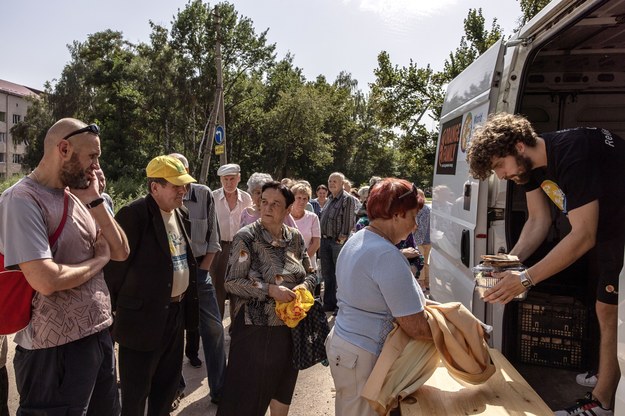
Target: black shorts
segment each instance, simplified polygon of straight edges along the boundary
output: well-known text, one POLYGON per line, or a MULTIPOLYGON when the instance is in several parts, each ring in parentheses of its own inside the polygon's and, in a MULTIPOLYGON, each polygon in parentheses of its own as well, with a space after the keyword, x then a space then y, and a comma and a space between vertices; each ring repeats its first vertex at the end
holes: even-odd
POLYGON ((597 241, 596 245, 589 251, 590 271, 591 275, 597 279, 597 300, 607 304, 618 305, 619 276, 622 268, 625 248, 625 238, 619 237, 610 239, 601 241, 597 241))

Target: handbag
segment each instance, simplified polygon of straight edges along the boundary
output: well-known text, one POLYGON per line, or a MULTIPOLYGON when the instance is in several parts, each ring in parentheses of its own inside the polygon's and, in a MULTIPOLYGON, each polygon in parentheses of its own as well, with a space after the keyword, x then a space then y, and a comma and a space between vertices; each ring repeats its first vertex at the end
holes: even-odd
POLYGON ((298 325, 291 330, 293 342, 293 365, 296 369, 301 370, 308 368, 327 359, 325 347, 325 341, 330 329, 320 301, 316 298, 314 303, 307 313, 306 317, 300 321, 298 325))
MULTIPOLYGON (((35 291, 29 284, 21 270, 6 270, 4 267, 4 255, 0 252, 0 335, 8 335, 19 331, 26 327, 30 322, 32 309, 32 301, 35 291)), ((50 247, 53 247, 61 233, 66 223, 69 199, 68 191, 65 191, 64 198, 64 209, 61 221, 53 235, 49 237, 50 247)))

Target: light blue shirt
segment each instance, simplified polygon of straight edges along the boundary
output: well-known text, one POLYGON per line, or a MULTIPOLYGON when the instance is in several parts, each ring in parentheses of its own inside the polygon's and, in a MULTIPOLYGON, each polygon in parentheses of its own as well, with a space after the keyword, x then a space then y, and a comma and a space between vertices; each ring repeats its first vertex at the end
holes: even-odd
POLYGON ((380 353, 387 335, 392 330, 394 318, 415 314, 424 310, 425 296, 411 273, 408 261, 395 246, 381 236, 365 228, 351 237, 344 245, 339 255, 336 268, 337 284, 337 297, 339 310, 334 329, 336 335, 347 341, 376 355, 380 353))

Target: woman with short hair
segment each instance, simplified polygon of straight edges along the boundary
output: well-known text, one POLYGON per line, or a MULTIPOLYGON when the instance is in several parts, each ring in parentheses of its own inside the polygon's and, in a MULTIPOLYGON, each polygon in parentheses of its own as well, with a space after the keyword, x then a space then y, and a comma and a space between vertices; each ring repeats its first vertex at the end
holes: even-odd
MULTIPOLYGON (((270 174, 264 173, 254 172, 247 181, 248 192, 252 199, 252 206, 246 208, 241 212, 240 223, 240 228, 252 223, 260 218, 260 204, 262 188, 265 184, 274 181, 270 174)), ((285 224, 292 227, 296 227, 295 221, 289 214, 285 219, 285 224)))
POLYGON ((371 187, 367 203, 367 211, 370 223, 367 227, 353 235, 344 245, 339 255, 336 265, 338 313, 334 326, 326 342, 326 349, 336 390, 335 411, 337 416, 355 416, 378 415, 360 394, 377 360, 385 341, 395 322, 409 335, 416 339, 431 339, 432 335, 424 311, 426 298, 413 276, 406 258, 395 245, 416 229, 415 217, 425 201, 418 197, 415 186, 404 180, 393 178, 386 178, 371 187))
POLYGON ((290 188, 296 198, 291 211, 291 215, 295 221, 298 229, 304 238, 308 254, 311 260, 311 264, 316 267, 316 253, 319 248, 321 234, 319 220, 318 216, 312 212, 305 209, 310 199, 312 192, 310 186, 303 182, 298 182, 290 188))
POLYGON ((225 286, 234 304, 234 311, 230 350, 222 398, 219 405, 217 416, 263 416, 269 406, 272 416, 287 416, 298 374, 292 363, 293 347, 291 331, 277 315, 275 309, 277 301, 288 302, 296 298, 295 291, 301 287, 313 292, 316 281, 302 236, 296 229, 286 226, 283 222, 290 211, 294 200, 293 192, 278 182, 270 182, 263 185, 260 203, 261 219, 240 229, 233 239, 225 286))
POLYGON ((320 184, 316 189, 316 198, 311 201, 316 201, 319 206, 319 210, 314 212, 318 215, 319 216, 320 216, 322 211, 326 204, 328 200, 328 195, 329 191, 326 185, 322 184, 320 184))

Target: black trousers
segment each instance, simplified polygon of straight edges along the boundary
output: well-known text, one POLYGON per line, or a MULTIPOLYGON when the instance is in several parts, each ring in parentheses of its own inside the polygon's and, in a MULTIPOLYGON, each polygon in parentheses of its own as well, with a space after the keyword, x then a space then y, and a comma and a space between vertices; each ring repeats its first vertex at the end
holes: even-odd
POLYGON ((9 416, 8 407, 7 402, 8 404, 8 375, 7 370, 5 365, 0 370, 0 416, 9 416))
POLYGON ((51 348, 27 350, 17 345, 14 362, 17 389, 20 396, 20 404, 17 412, 17 416, 35 416, 44 415, 49 416, 86 415, 119 415, 119 402, 113 345, 109 331, 106 329, 97 333, 67 344, 51 348))
POLYGON ((161 343, 157 349, 152 351, 139 351, 119 345, 119 365, 122 401, 122 416, 144 416, 147 401, 147 416, 167 416, 179 385, 182 366, 184 343, 183 327, 184 319, 184 308, 180 302, 170 304, 166 327, 161 343))
POLYGON ((200 337, 198 330, 185 330, 186 335, 185 352, 186 357, 190 359, 194 358, 198 358, 200 337))

